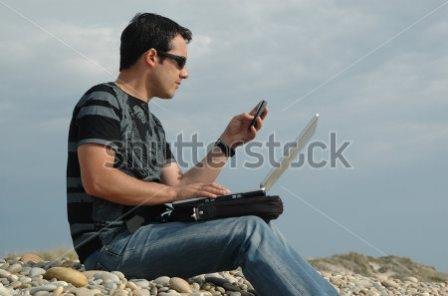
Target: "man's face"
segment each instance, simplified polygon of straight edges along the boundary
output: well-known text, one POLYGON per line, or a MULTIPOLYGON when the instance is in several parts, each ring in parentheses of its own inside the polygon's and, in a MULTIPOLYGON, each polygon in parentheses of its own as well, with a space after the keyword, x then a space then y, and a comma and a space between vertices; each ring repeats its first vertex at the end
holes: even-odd
MULTIPOLYGON (((162 98, 169 99, 173 97, 177 89, 180 85, 183 79, 186 79, 188 76, 188 72, 185 66, 182 68, 180 68, 177 62, 173 59, 169 57, 164 57, 163 62, 159 63, 155 70, 155 78, 158 83, 157 92, 156 97, 162 98)), ((187 58, 187 44, 183 38, 179 35, 171 40, 171 46, 173 48, 166 53, 170 54, 187 58)), ((157 56, 158 60, 161 61, 161 56, 157 56)))

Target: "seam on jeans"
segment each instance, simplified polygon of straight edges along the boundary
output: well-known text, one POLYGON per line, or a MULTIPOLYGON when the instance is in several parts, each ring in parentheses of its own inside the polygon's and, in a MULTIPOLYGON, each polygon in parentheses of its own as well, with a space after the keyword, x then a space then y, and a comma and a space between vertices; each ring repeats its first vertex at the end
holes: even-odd
MULTIPOLYGON (((305 291, 301 288, 297 286, 290 280, 289 280, 287 276, 285 276, 284 272, 281 272, 282 270, 287 269, 292 275, 291 269, 286 266, 279 266, 281 265, 277 264, 277 261, 273 261, 273 266, 274 264, 275 268, 279 270, 279 274, 281 275, 282 279, 297 290, 297 292, 299 292, 302 294, 298 296, 305 295, 305 291)), ((249 236, 249 240, 251 239, 254 233, 253 231, 249 236)), ((263 252, 258 248, 256 249, 260 251, 260 253, 261 253, 266 257, 264 252, 263 252)), ((240 249, 240 257, 242 254, 242 246, 240 249)), ((308 277, 309 277, 307 273, 304 274, 308 277)), ((269 231, 273 231, 270 229, 269 227, 269 231)), ((263 239, 259 242, 261 243, 261 242, 263 239)), ((310 280, 314 280, 310 278, 310 280)))

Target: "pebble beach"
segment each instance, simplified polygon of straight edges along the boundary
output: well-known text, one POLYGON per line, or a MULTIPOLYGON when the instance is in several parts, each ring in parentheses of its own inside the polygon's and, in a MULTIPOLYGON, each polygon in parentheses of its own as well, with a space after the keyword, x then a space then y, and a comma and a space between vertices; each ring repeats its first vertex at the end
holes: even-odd
MULTIPOLYGON (((85 270, 84 266, 77 260, 66 258, 51 260, 45 260, 32 252, 18 256, 10 256, 6 258, 0 258, 0 296, 21 295, 27 295, 44 296, 48 295, 85 296, 104 295, 127 296, 135 295, 150 296, 251 296, 258 294, 247 280, 241 270, 226 271, 200 275, 187 279, 164 276, 154 279, 134 279, 126 278, 120 271, 85 270)), ((431 282, 423 281, 411 276, 404 279, 389 278, 383 275, 373 276, 365 276, 353 273, 336 271, 337 272, 319 271, 339 291, 340 295, 410 295, 428 296, 429 295, 448 296, 448 283, 443 281, 431 282)))

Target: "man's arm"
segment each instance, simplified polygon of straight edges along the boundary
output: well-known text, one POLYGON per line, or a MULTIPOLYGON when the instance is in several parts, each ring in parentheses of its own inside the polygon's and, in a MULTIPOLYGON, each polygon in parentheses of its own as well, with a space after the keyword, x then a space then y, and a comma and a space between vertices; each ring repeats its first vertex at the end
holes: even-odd
POLYGON ((146 182, 128 175, 117 169, 112 167, 115 158, 115 154, 113 150, 101 145, 93 144, 85 144, 80 146, 77 150, 80 165, 81 177, 84 188, 88 194, 106 199, 112 202, 127 205, 155 205, 196 196, 200 196, 214 198, 227 192, 225 188, 217 184, 208 184, 197 182, 186 185, 169 186, 155 182, 146 182))
POLYGON ((228 159, 228 158, 219 148, 215 147, 206 155, 202 161, 183 174, 178 164, 174 161, 167 164, 161 169, 161 182, 167 185, 174 186, 181 184, 188 184, 196 182, 211 183, 215 181, 221 170, 225 165, 228 159))
MULTIPOLYGON (((209 183, 214 182, 229 158, 218 148, 215 147, 206 155, 202 161, 183 174, 180 168, 176 162, 171 162, 163 167, 161 177, 163 183, 169 185, 173 186, 181 184, 190 184, 194 182, 200 182, 209 183)), ((249 127, 254 117, 255 109, 250 112, 250 114, 244 113, 233 117, 220 138, 228 147, 235 148, 255 138, 256 134, 262 127, 264 119, 267 115, 269 109, 265 108, 265 110, 260 117, 257 117, 255 126, 249 127)))

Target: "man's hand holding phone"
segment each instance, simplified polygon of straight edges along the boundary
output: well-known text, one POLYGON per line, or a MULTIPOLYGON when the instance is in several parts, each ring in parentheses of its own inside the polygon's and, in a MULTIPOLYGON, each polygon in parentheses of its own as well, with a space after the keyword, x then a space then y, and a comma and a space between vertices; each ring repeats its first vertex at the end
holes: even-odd
POLYGON ((250 141, 254 139, 257 133, 263 125, 264 120, 268 113, 267 102, 263 100, 248 113, 245 113, 234 116, 231 120, 223 133, 220 138, 228 147, 234 148, 250 141))

